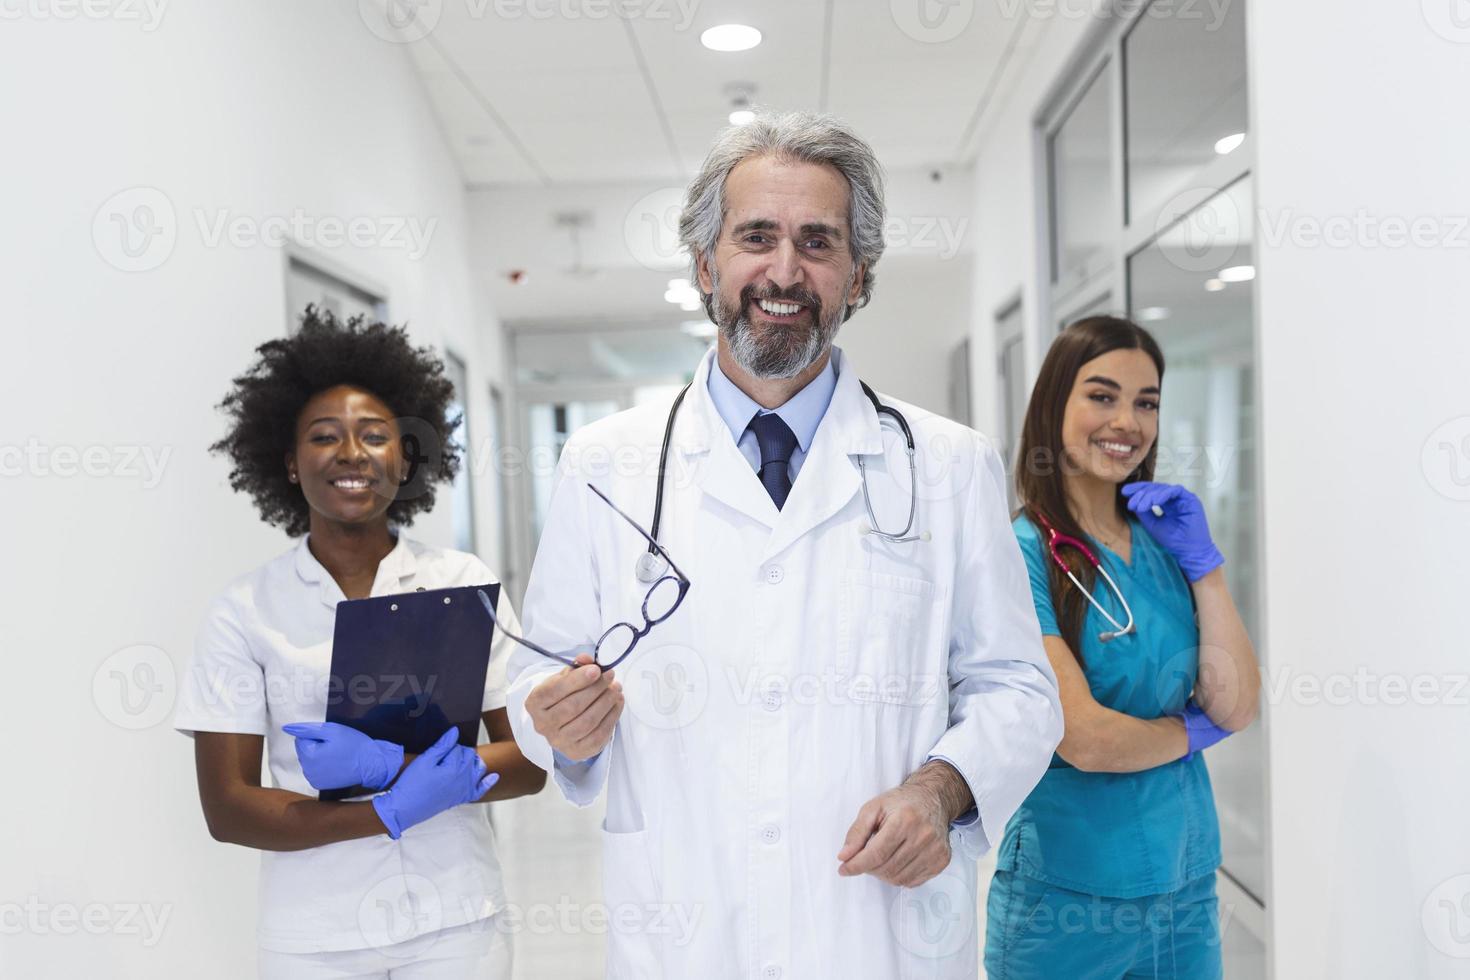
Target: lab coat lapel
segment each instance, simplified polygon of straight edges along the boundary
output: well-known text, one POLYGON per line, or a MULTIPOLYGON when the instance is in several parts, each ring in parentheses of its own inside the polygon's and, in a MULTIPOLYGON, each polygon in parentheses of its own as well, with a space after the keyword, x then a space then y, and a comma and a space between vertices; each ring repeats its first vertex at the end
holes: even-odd
POLYGON ((671 471, 664 478, 672 483, 667 492, 692 484, 698 486, 702 493, 769 527, 776 526, 780 514, 749 462, 741 453, 708 393, 708 378, 715 351, 712 347, 700 364, 680 411, 673 436, 674 451, 670 460, 671 471))
POLYGON ((762 561, 771 559, 800 538, 843 509, 861 488, 861 478, 853 455, 878 453, 883 450, 878 415, 861 388, 855 369, 834 348, 833 355, 839 370, 837 385, 784 507, 780 513, 762 561))

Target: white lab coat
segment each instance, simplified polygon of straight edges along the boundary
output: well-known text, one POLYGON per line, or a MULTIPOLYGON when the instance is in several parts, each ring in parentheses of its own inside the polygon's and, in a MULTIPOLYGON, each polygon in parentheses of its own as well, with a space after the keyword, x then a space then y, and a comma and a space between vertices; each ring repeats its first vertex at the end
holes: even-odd
MULTIPOLYGON (((976 862, 1040 778, 1063 732, 1056 683, 1043 651, 1025 567, 1008 520, 1002 461, 984 438, 963 426, 891 399, 915 431, 920 469, 917 527, 931 539, 896 545, 859 532, 868 523, 854 454, 865 454, 872 503, 884 528, 901 527, 908 513, 909 475, 901 437, 880 420, 838 351, 838 385, 783 510, 777 510, 707 396, 712 351, 703 361, 679 412, 670 451, 660 541, 693 583, 683 607, 648 635, 619 669, 627 702, 611 744, 588 764, 557 759, 523 707, 528 692, 560 667, 521 647, 511 656, 507 709, 519 743, 573 804, 587 806, 608 786, 603 839, 609 978, 891 979, 977 977, 976 862), (917 889, 897 889, 870 875, 838 877, 836 855, 860 807, 936 756, 952 762, 972 789, 979 813, 952 829, 953 860, 945 872, 917 889)), ((640 625, 645 586, 634 574, 642 539, 582 484, 592 481, 647 528, 651 521, 658 454, 668 402, 628 410, 579 430, 566 446, 522 612, 531 639, 554 650, 586 644, 621 619, 640 625)))

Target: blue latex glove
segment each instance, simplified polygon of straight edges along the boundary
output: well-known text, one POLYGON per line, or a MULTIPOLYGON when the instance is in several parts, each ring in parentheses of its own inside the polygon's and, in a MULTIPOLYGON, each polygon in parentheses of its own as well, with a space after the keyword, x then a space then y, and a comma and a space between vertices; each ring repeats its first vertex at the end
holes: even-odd
POLYGON ((451 725, 427 751, 410 763, 389 791, 374 797, 372 804, 391 837, 397 840, 405 830, 459 804, 473 801, 484 795, 499 779, 498 773, 489 773, 475 749, 457 745, 458 729, 451 725))
POLYGON ((1195 753, 1214 745, 1234 733, 1215 724, 1191 697, 1183 712, 1173 715, 1183 721, 1188 739, 1188 751, 1183 758, 1187 760, 1193 757, 1195 753))
POLYGON ((1123 486, 1121 491, 1127 500, 1127 506, 1138 518, 1148 533, 1175 558, 1189 581, 1193 583, 1224 563, 1224 558, 1212 540, 1203 508, 1198 498, 1182 486, 1152 482, 1135 482, 1123 486), (1154 511, 1157 506, 1162 516, 1154 511))
POLYGON ((307 781, 317 790, 329 790, 361 785, 373 789, 382 789, 389 784, 402 766, 404 749, 395 743, 375 739, 349 726, 328 722, 287 724, 282 731, 295 737, 295 749, 307 781))

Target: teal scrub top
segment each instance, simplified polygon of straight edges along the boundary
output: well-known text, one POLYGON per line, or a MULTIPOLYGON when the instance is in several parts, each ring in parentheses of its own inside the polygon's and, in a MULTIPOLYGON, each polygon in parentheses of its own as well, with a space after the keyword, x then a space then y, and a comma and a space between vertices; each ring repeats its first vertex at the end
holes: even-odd
MULTIPOLYGON (((1132 898, 1175 891, 1196 878, 1214 871, 1220 863, 1219 828, 1209 776, 1201 752, 1192 757, 1135 773, 1083 773, 1055 755, 1046 774, 1009 822, 996 860, 999 868, 1083 893, 1118 898, 1132 898)), ((1176 561, 1131 516, 1131 563, 1093 539, 1087 541, 1132 607, 1136 632, 1103 643, 1097 634, 1114 628, 1088 603, 1080 639, 1082 665, 1093 697, 1105 707, 1148 720, 1184 710, 1197 675, 1199 634, 1190 589, 1176 561)), ((1052 560, 1044 535, 1023 515, 1012 524, 1029 571, 1034 602, 1043 634, 1060 636, 1046 571, 1052 560)), ((1098 575, 1092 595, 1122 624, 1127 616, 1105 580, 1098 575)))

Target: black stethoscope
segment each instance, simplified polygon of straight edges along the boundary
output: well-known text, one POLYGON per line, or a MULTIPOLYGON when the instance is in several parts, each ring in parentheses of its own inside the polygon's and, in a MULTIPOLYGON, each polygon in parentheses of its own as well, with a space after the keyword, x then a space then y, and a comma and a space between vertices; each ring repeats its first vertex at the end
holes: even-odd
MULTIPOLYGON (((929 532, 911 534, 916 516, 917 490, 916 447, 910 427, 902 413, 896 409, 882 404, 875 393, 866 383, 859 380, 860 386, 878 414, 880 421, 886 416, 894 421, 904 437, 910 477, 910 505, 907 523, 901 531, 886 532, 879 526, 869 495, 866 470, 863 455, 856 456, 869 525, 859 529, 862 535, 871 534, 894 543, 931 540, 929 532)), ((683 388, 675 399, 668 414, 659 457, 654 513, 649 536, 657 541, 661 524, 666 466, 674 423, 680 406, 693 382, 683 388)), ((639 580, 645 583, 657 581, 664 573, 663 561, 651 543, 638 560, 636 571, 639 580)))

